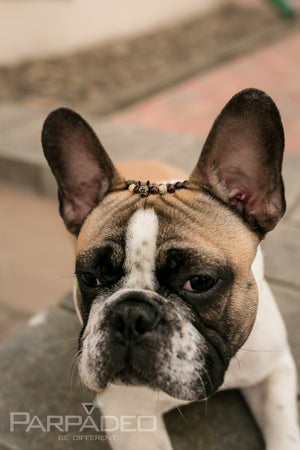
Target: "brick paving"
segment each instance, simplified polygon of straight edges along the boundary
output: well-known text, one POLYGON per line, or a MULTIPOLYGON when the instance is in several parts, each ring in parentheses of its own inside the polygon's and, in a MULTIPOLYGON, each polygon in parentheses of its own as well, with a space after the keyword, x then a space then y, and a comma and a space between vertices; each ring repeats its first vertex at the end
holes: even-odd
POLYGON ((147 128, 195 134, 203 137, 207 135, 214 119, 231 96, 238 91, 248 87, 255 87, 266 91, 274 100, 277 104, 281 113, 286 134, 286 150, 295 153, 300 153, 300 59, 300 31, 297 30, 288 36, 249 55, 239 58, 186 81, 161 93, 140 102, 122 111, 111 115, 110 118, 115 122, 139 125, 147 128))

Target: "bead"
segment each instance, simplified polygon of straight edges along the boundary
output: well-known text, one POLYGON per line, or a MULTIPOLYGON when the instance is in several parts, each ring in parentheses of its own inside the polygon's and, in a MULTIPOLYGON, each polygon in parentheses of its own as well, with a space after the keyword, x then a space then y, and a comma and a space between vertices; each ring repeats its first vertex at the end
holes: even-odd
POLYGON ((167 186, 162 184, 160 185, 159 186, 159 192, 162 196, 163 195, 167 193, 167 186))
POLYGON ((172 183, 162 184, 158 186, 155 184, 150 185, 150 181, 147 181, 147 183, 142 183, 141 181, 137 182, 133 180, 125 181, 127 189, 131 192, 140 194, 142 198, 146 197, 150 194, 154 195, 159 193, 163 195, 167 193, 174 193, 178 189, 187 188, 189 182, 186 180, 183 182, 179 181, 173 184, 172 183))
POLYGON ((167 189, 168 193, 174 193, 176 189, 175 185, 171 184, 168 184, 167 189))
POLYGON ((128 189, 130 192, 134 192, 134 190, 137 186, 136 185, 132 183, 132 184, 129 185, 128 189))
POLYGON ((132 184, 137 185, 138 184, 137 181, 133 180, 128 180, 127 182, 126 180, 126 184, 127 188, 132 184))
POLYGON ((139 182, 139 192, 143 198, 148 197, 149 191, 149 187, 148 183, 150 184, 148 181, 147 184, 143 184, 139 182))
POLYGON ((152 185, 149 189, 150 194, 154 194, 154 195, 159 193, 159 189, 156 185, 152 185))

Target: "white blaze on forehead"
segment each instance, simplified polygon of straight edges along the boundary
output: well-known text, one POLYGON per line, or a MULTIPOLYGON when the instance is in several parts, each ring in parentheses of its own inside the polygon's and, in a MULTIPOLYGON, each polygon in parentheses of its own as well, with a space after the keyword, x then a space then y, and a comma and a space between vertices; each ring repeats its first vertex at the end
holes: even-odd
POLYGON ((156 245, 158 229, 158 220, 155 212, 153 209, 137 210, 130 219, 126 235, 126 248, 125 265, 127 276, 124 287, 129 288, 135 288, 154 289, 154 279, 155 261, 156 245))

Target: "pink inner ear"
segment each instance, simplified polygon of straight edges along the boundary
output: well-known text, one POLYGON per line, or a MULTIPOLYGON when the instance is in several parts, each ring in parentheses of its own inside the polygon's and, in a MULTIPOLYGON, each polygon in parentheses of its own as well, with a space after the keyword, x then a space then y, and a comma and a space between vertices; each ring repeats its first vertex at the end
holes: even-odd
POLYGON ((246 208, 247 212, 250 214, 254 214, 257 201, 249 192, 242 192, 237 189, 232 189, 234 190, 230 191, 229 198, 229 202, 230 206, 236 206, 240 205, 246 208))
POLYGON ((229 195, 229 201, 230 205, 234 205, 239 202, 240 203, 247 204, 250 197, 250 195, 245 193, 246 192, 241 192, 237 189, 235 189, 231 191, 229 195))
POLYGON ((254 213, 260 195, 257 184, 255 184, 255 178, 250 178, 244 171, 237 167, 228 169, 222 168, 221 178, 221 182, 227 191, 229 204, 232 206, 240 206, 245 207, 248 213, 250 214, 254 213))

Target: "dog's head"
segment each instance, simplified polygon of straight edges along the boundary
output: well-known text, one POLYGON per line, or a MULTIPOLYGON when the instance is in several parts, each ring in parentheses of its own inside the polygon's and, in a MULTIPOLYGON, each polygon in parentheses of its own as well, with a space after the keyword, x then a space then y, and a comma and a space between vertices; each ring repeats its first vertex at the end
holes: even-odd
POLYGON ((49 115, 44 125, 42 139, 46 157, 57 180, 61 214, 69 231, 78 237, 76 248, 76 306, 82 325, 80 340, 79 370, 82 382, 95 391, 102 391, 109 383, 142 385, 163 391, 174 397, 185 400, 203 399, 210 395, 221 385, 230 360, 247 339, 256 317, 258 294, 251 268, 260 239, 275 226, 285 210, 284 190, 281 175, 284 135, 279 113, 273 101, 261 91, 249 89, 235 95, 217 118, 207 139, 197 164, 188 181, 188 188, 163 195, 150 195, 145 198, 129 191, 91 128, 80 116, 68 109, 59 109, 49 115))

